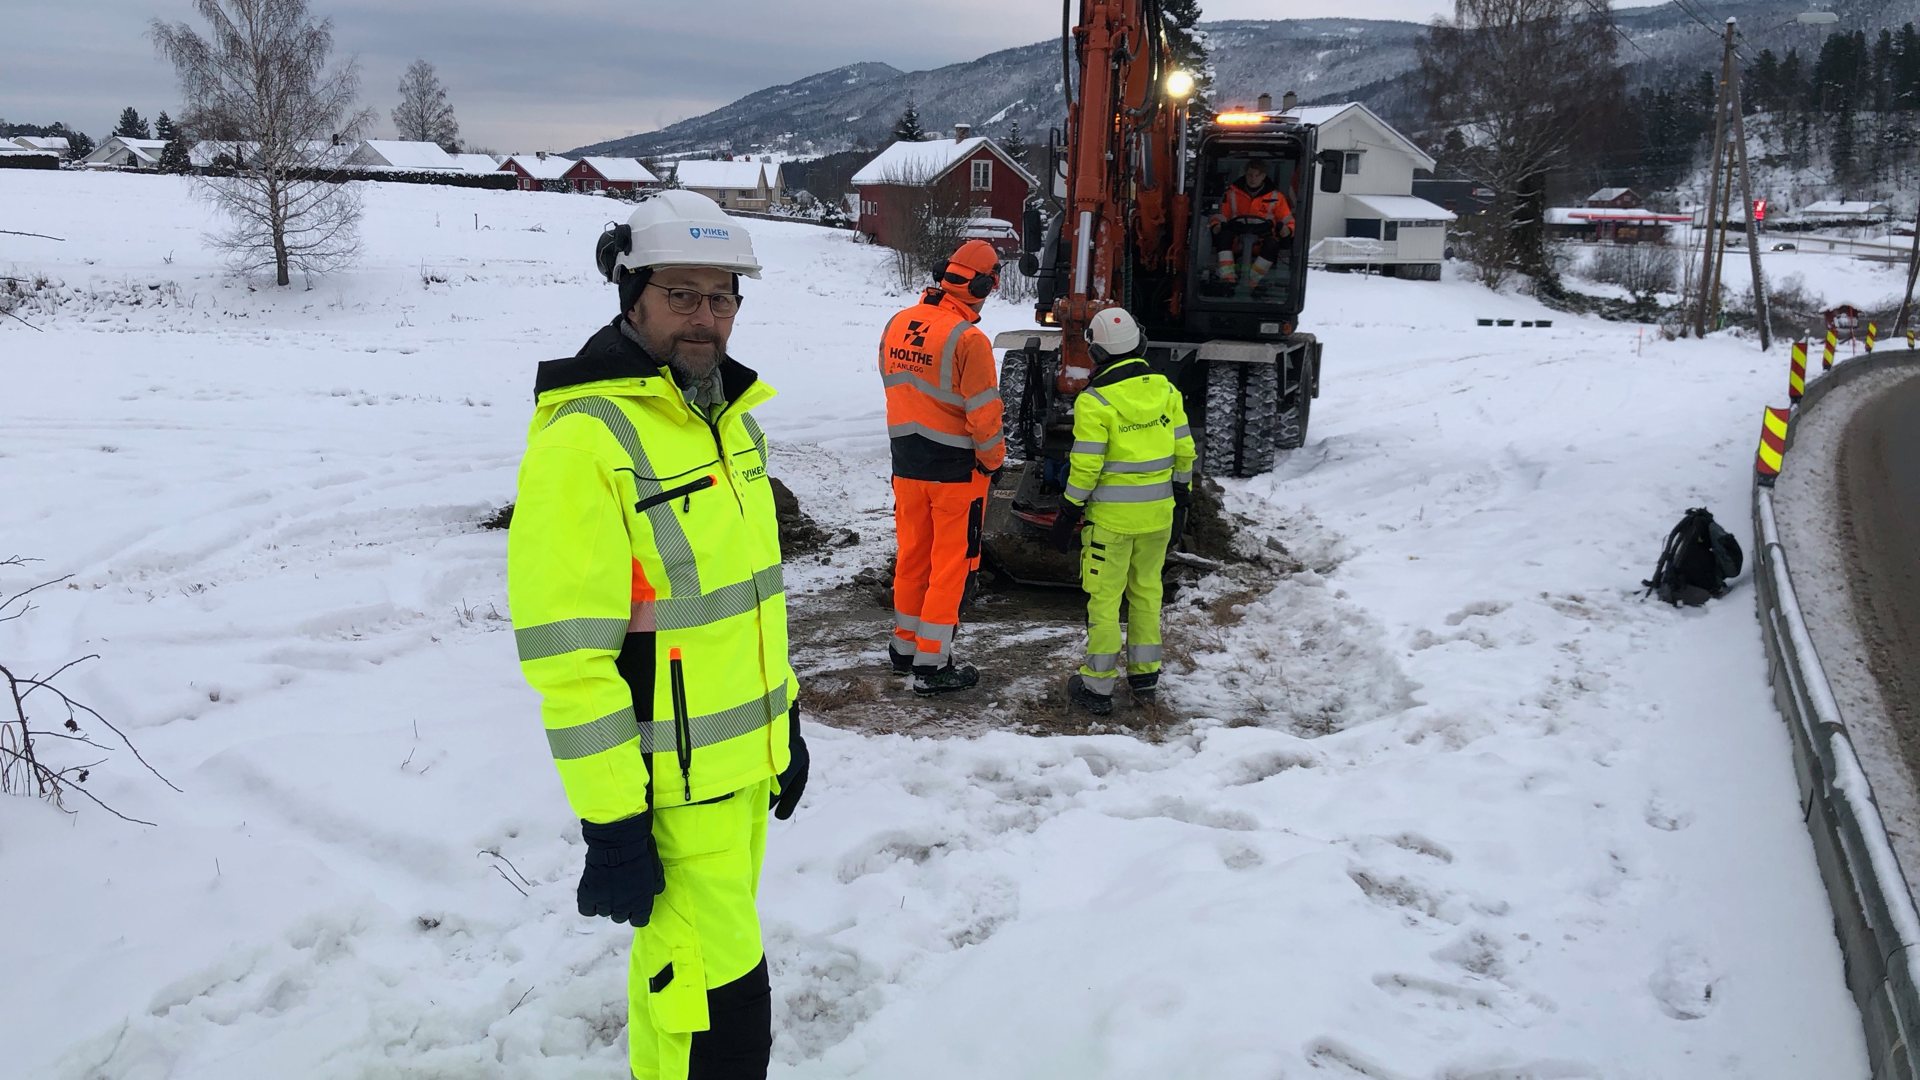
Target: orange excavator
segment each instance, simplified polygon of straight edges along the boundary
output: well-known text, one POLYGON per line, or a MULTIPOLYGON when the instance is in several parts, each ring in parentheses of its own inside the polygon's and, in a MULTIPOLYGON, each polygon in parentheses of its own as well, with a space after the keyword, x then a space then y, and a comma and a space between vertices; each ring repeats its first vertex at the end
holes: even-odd
POLYGON ((1021 271, 1036 282, 1036 328, 998 334, 1009 467, 996 482, 984 517, 982 539, 990 567, 1019 582, 1061 584, 1079 581, 1074 558, 1053 552, 1045 542, 1065 485, 1074 400, 1093 375, 1085 331, 1097 310, 1116 303, 1133 312, 1149 339, 1148 358, 1183 390, 1204 473, 1249 477, 1272 469, 1277 451, 1302 446, 1320 373, 1321 345, 1297 327, 1305 297, 1314 172, 1321 191, 1338 192, 1343 169, 1338 153, 1316 154, 1314 128, 1278 111, 1227 111, 1198 122, 1189 107, 1194 79, 1173 62, 1161 0, 1063 0, 1063 23, 1078 5, 1078 20, 1062 36, 1062 61, 1068 123, 1050 137, 1039 203, 1027 210, 1021 271), (1250 204, 1268 208, 1260 218, 1228 217, 1250 204), (1290 229, 1281 227, 1271 207, 1290 209, 1290 229))

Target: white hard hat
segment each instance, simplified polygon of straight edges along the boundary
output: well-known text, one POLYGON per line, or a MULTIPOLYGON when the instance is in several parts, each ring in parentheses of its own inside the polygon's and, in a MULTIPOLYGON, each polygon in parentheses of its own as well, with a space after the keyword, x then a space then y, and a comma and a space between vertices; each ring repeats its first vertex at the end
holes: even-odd
POLYGON ((1091 344, 1099 347, 1111 357, 1117 359, 1129 356, 1139 351, 1144 345, 1143 336, 1135 319, 1123 307, 1113 306, 1097 312, 1086 332, 1086 340, 1091 344))
POLYGON ((706 196, 682 189, 667 189, 643 196, 625 224, 602 235, 598 254, 601 271, 611 279, 615 269, 633 270, 679 266, 714 267, 758 279, 763 268, 755 256, 749 231, 706 196))

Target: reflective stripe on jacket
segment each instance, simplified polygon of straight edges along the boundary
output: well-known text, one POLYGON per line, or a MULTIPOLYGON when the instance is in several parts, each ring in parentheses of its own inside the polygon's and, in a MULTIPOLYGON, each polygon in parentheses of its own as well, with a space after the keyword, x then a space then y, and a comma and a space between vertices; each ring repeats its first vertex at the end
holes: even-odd
POLYGON ((781 559, 764 435, 748 411, 774 394, 753 372, 729 358, 720 369, 728 403, 713 425, 691 411, 679 387, 637 345, 620 335, 615 320, 573 358, 541 365, 533 420, 508 541, 508 597, 523 674, 541 697, 545 733, 569 799, 578 817, 595 822, 617 821, 648 809, 649 774, 654 806, 714 799, 779 773, 789 762, 787 711, 797 688, 789 664, 781 559), (681 657, 685 709, 676 715, 670 659, 675 650, 681 657))
POLYGON ((939 482, 966 482, 978 467, 988 470, 998 469, 1006 457, 995 359, 989 339, 974 324, 980 313, 941 290, 928 290, 921 302, 896 314, 885 329, 879 350, 879 366, 885 389, 894 476, 939 482))
POLYGON ((1243 178, 1229 184, 1220 209, 1213 217, 1213 223, 1217 224, 1237 218, 1256 218, 1271 221, 1277 227, 1291 227, 1294 223, 1289 201, 1269 178, 1257 191, 1248 189, 1243 178))
POLYGON ((1139 357, 1108 364, 1075 400, 1073 435, 1065 497, 1086 507, 1087 519, 1115 533, 1143 535, 1172 527, 1174 483, 1191 483, 1196 453, 1180 391, 1139 357))

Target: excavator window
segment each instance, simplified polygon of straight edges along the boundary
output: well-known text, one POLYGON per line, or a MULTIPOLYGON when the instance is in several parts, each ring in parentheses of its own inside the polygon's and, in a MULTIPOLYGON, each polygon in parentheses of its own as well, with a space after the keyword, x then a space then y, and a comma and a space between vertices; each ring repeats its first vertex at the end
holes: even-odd
POLYGON ((1298 197, 1296 162, 1289 157, 1248 151, 1223 154, 1207 159, 1200 170, 1203 211, 1207 227, 1202 231, 1199 269, 1201 294, 1222 299, 1278 301, 1286 297, 1291 271, 1291 245, 1295 242, 1288 221, 1298 197))

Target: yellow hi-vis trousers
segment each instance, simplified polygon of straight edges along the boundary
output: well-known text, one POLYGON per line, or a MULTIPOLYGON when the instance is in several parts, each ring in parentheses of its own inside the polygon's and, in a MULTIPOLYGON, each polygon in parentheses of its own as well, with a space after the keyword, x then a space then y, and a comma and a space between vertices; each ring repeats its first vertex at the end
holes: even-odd
POLYGON ((757 886, 764 858, 771 778, 741 789, 718 801, 665 807, 655 811, 653 828, 664 870, 665 891, 656 898, 648 925, 635 930, 630 965, 628 1038, 632 1076, 638 1080, 687 1080, 695 1033, 714 1029, 714 1036, 745 1044, 721 1049, 730 1056, 758 1053, 763 1071, 771 1030, 722 1031, 726 1017, 709 1017, 709 993, 759 971, 764 955, 756 904, 757 886))
POLYGON ((1088 689, 1097 694, 1111 696, 1121 662, 1122 644, 1120 614, 1123 598, 1127 603, 1126 670, 1131 675, 1155 674, 1161 669, 1162 647, 1160 621, 1163 592, 1162 571, 1171 536, 1171 528, 1148 534, 1120 534, 1090 523, 1082 529, 1081 581, 1089 598, 1087 661, 1079 670, 1088 689))

